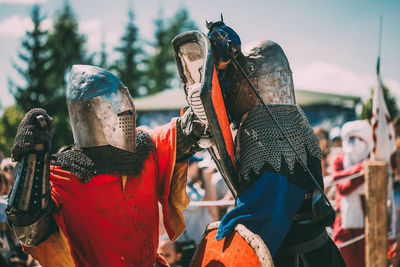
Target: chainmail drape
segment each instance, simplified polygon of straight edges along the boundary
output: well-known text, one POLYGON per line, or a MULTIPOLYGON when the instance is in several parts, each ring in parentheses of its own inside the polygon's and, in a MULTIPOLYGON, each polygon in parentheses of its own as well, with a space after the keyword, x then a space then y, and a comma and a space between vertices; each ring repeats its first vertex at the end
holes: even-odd
POLYGON ((136 129, 136 151, 133 153, 109 145, 87 148, 81 148, 73 145, 69 150, 64 151, 57 154, 53 155, 52 164, 60 167, 77 175, 82 183, 90 181, 93 176, 100 174, 119 174, 134 177, 140 173, 144 161, 145 161, 152 149, 152 141, 148 133, 136 129))
MULTIPOLYGON (((290 173, 293 173, 296 162, 300 162, 295 153, 289 145, 263 106, 258 106, 249 111, 248 115, 239 128, 239 132, 237 137, 238 143, 236 147, 236 160, 238 164, 239 184, 242 182, 246 183, 255 175, 260 175, 265 164, 269 164, 276 172, 280 171, 282 162, 285 162, 290 173)), ((311 127, 302 109, 297 105, 274 104, 276 105, 269 105, 270 110, 286 133, 298 153, 307 165, 307 153, 316 158, 321 159, 322 155, 318 140, 311 127)))

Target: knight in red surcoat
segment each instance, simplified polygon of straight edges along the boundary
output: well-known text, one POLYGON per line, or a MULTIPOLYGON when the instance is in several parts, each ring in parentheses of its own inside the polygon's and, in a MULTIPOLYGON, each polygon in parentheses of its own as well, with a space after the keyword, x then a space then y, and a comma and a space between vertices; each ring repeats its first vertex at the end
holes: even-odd
POLYGON ((7 211, 8 218, 16 234, 23 244, 24 250, 45 266, 167 266, 166 261, 157 254, 158 240, 159 202, 162 206, 164 224, 170 238, 174 240, 182 233, 185 227, 182 212, 189 202, 185 192, 187 160, 198 148, 196 142, 199 138, 194 113, 189 109, 182 117, 173 119, 170 123, 153 131, 145 131, 135 127, 135 107, 128 90, 116 76, 105 70, 94 66, 76 65, 71 68, 67 91, 67 103, 75 144, 52 156, 50 152, 52 118, 42 109, 33 109, 26 114, 19 127, 12 150, 12 155, 15 160, 20 162, 16 182, 10 195, 7 211))

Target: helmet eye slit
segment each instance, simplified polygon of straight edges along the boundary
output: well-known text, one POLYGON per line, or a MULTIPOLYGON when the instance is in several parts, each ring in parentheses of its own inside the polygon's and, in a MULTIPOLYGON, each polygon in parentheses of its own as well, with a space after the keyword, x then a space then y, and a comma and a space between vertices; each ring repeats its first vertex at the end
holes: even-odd
POLYGON ((131 115, 135 114, 133 112, 133 110, 128 110, 117 114, 117 116, 122 116, 131 115))

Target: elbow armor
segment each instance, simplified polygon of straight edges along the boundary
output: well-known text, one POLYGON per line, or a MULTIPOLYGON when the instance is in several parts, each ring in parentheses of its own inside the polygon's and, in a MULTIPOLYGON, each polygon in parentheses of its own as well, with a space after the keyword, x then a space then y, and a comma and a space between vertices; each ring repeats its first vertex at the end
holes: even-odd
POLYGON ((56 225, 51 216, 52 207, 53 207, 50 195, 50 182, 49 177, 50 153, 46 151, 33 150, 25 156, 19 164, 15 182, 9 198, 8 206, 6 212, 9 221, 13 228, 16 235, 22 243, 28 246, 37 245, 46 239, 56 229, 56 225))

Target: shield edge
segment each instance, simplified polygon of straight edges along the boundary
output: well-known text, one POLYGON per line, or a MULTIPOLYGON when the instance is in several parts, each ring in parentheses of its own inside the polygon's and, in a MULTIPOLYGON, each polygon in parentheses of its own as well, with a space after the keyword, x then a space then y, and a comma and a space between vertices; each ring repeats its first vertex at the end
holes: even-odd
MULTIPOLYGON (((272 257, 268 248, 265 243, 260 236, 254 233, 242 224, 237 224, 235 227, 235 231, 243 238, 254 251, 257 256, 262 267, 274 267, 274 263, 272 257)), ((203 243, 202 242, 211 231, 216 229, 219 227, 220 221, 215 221, 217 222, 210 223, 206 228, 200 240, 199 244, 203 243)), ((198 245, 195 251, 191 260, 190 266, 193 266, 193 263, 199 252, 200 245, 198 245)))
POLYGON ((225 106, 214 64, 213 56, 210 42, 204 33, 194 30, 177 35, 172 41, 175 59, 178 70, 185 93, 187 97, 186 81, 187 81, 183 71, 183 65, 178 55, 179 47, 184 44, 190 42, 197 42, 201 44, 205 51, 205 57, 202 69, 200 98, 204 108, 214 142, 214 145, 208 149, 216 164, 225 182, 232 193, 234 198, 237 199, 237 187, 235 183, 237 180, 236 165, 234 159, 234 150, 233 141, 225 106))

